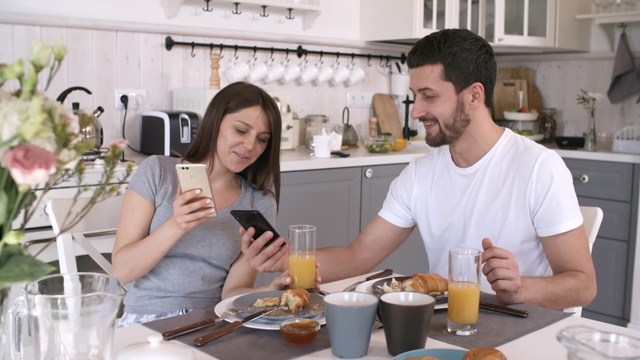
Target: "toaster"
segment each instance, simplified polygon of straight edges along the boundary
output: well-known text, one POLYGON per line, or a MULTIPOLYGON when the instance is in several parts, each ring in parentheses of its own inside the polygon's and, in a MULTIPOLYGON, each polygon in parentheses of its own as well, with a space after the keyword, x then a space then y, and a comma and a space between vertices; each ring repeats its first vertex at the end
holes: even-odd
POLYGON ((142 113, 140 135, 140 152, 149 155, 161 155, 179 157, 185 153, 194 139, 199 123, 199 119, 196 113, 185 111, 146 111, 142 113))

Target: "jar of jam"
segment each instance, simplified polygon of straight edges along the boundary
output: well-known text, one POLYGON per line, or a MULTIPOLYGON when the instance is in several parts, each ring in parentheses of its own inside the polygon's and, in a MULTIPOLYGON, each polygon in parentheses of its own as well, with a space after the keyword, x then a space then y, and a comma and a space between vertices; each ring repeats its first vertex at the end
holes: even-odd
POLYGON ((539 120, 539 133, 543 134, 544 138, 540 141, 546 143, 553 142, 556 135, 557 123, 554 117, 556 113, 556 108, 541 108, 541 114, 539 120))

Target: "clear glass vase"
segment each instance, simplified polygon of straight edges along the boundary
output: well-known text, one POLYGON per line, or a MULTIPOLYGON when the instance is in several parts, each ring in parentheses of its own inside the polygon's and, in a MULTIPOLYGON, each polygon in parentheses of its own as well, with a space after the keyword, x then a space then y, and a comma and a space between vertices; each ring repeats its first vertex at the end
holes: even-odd
POLYGON ((595 117, 593 113, 590 114, 588 129, 585 134, 584 145, 584 150, 591 151, 596 151, 596 139, 597 135, 595 121, 595 117))

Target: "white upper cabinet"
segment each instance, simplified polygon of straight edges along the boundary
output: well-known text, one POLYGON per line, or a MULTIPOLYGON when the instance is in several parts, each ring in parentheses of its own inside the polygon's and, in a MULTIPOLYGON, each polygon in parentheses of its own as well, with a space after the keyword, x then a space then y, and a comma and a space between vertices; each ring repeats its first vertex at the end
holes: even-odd
POLYGON ((553 47, 555 40, 555 32, 556 0, 486 0, 486 31, 485 38, 491 43, 496 46, 508 45, 513 46, 547 47, 553 47))
POLYGON ((482 36, 493 45, 497 52, 578 51, 588 51, 590 44, 590 26, 574 17, 590 8, 587 0, 361 0, 361 39, 369 41, 387 41, 405 43, 411 43, 435 31, 447 28, 466 28, 482 36))
POLYGON ((454 15, 450 7, 451 0, 361 0, 360 9, 361 39, 367 41, 383 41, 412 42, 438 30, 455 27, 454 15))

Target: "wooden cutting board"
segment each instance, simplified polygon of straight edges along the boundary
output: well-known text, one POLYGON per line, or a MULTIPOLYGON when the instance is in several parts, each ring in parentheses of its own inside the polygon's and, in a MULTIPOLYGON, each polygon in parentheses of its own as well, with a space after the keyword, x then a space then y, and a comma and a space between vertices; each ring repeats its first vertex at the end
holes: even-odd
POLYGON ((381 133, 389 132, 396 138, 402 138, 402 127, 399 116, 398 111, 391 95, 378 93, 373 95, 373 104, 381 133))
MULTIPOLYGON (((534 82, 534 70, 530 68, 500 68, 498 74, 498 83, 502 80, 521 79, 527 81, 527 92, 526 96, 527 100, 527 108, 534 109, 540 112, 543 107, 543 103, 541 94, 534 82)), ((497 118, 496 115, 497 111, 494 111, 494 119, 502 119, 503 117, 502 112, 497 118)), ((494 104, 496 98, 494 95, 494 104)), ((516 95, 516 103, 517 101, 517 93, 516 95)))
POLYGON ((520 79, 510 79, 506 80, 498 80, 494 89, 493 102, 493 117, 497 120, 504 119, 503 112, 519 108, 519 99, 518 92, 523 90, 523 98, 522 107, 529 107, 529 102, 527 90, 528 84, 526 80, 520 79))

